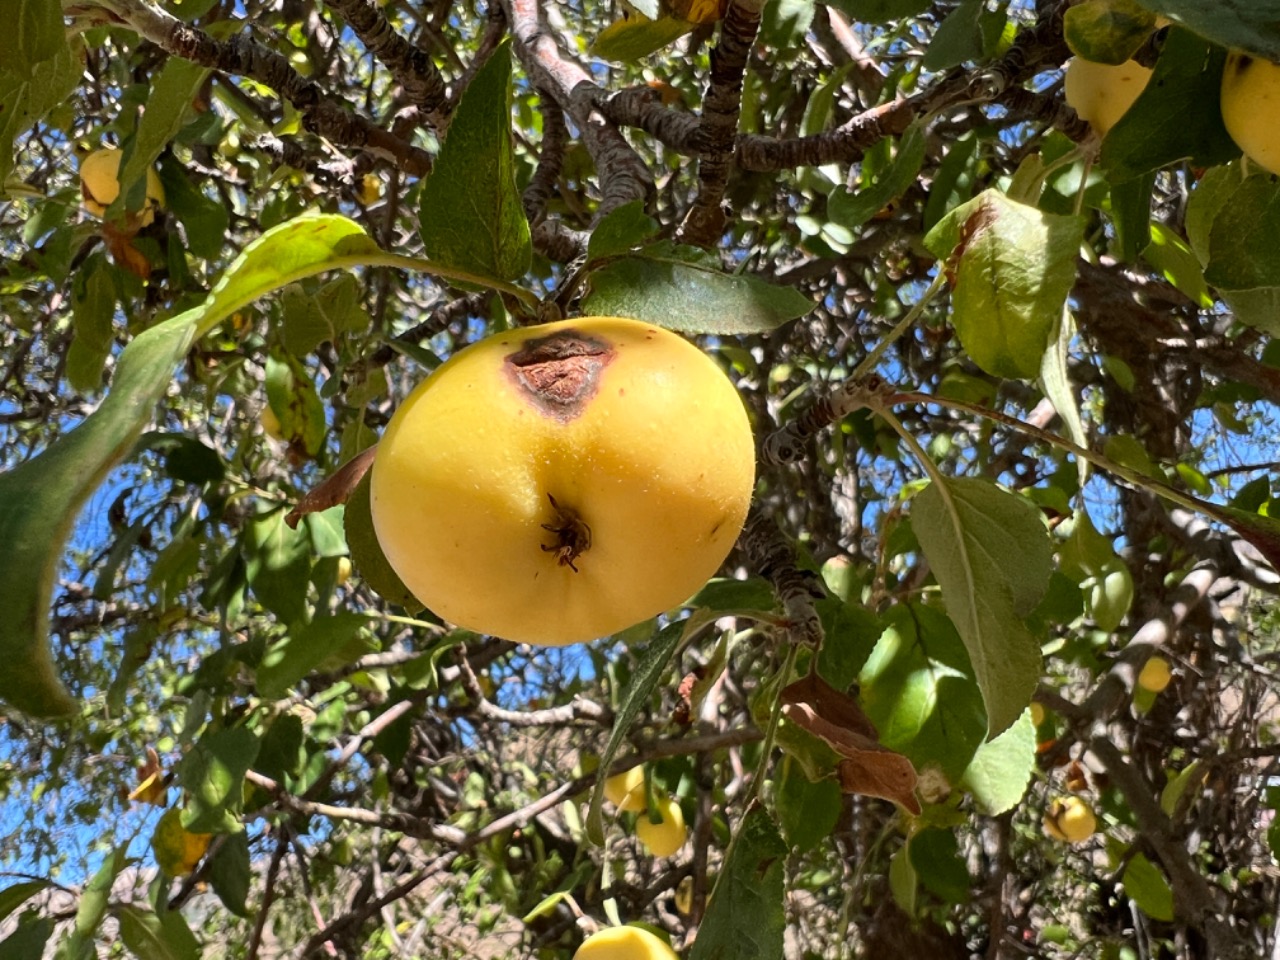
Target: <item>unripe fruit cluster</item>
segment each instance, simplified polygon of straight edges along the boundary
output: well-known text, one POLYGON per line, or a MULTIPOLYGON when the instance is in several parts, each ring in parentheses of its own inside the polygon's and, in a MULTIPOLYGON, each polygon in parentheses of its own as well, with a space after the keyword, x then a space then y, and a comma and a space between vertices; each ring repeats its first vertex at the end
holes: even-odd
POLYGON ((636 766, 605 780, 604 795, 620 812, 637 812, 635 830, 637 838, 654 857, 668 857, 676 853, 684 844, 688 833, 682 809, 677 801, 662 793, 656 793, 653 809, 660 819, 655 823, 650 818, 646 801, 643 767, 636 766))

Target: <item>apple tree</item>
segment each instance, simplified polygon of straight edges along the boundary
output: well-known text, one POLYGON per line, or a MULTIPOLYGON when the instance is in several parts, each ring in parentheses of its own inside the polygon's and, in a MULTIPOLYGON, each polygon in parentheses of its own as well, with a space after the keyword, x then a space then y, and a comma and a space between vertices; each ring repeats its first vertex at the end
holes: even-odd
MULTIPOLYGON (((591 935, 624 936, 691 959, 843 957, 1255 958, 1280 951, 1280 730, 1276 710, 1280 348, 1280 0, 485 0, 6 0, 0 43, 0 798, 0 956, 570 958, 591 935), (373 526, 369 468, 386 425, 417 383, 485 336, 560 318, 632 317, 692 341, 731 381, 749 419, 756 477, 746 522, 718 572, 673 606, 604 638, 552 647, 477 632, 421 604, 384 553, 373 526)), ((663 524, 633 533, 660 557, 597 588, 629 598, 685 554, 681 499, 656 479, 688 454, 699 393, 681 385, 682 412, 643 434, 663 524)), ((516 460, 531 455, 526 432, 495 416, 472 441, 516 460)), ((483 604, 515 604, 499 558, 464 585, 483 604)), ((554 615, 516 607, 516 631, 555 631, 554 615)))

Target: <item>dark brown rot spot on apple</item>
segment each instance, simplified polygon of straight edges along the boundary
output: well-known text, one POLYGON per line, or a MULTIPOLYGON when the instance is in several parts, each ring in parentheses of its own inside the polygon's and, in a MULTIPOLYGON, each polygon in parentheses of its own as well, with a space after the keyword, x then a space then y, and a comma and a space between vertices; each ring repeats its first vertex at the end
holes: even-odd
POLYGON ((1253 63, 1253 58, 1246 54, 1241 54, 1231 66, 1234 72, 1238 76, 1243 75, 1253 63))
POLYGON ((506 356, 505 367, 507 373, 540 413, 566 423, 580 415, 597 392, 601 372, 614 358, 615 350, 607 341, 567 328, 545 337, 528 340, 515 352, 506 356))

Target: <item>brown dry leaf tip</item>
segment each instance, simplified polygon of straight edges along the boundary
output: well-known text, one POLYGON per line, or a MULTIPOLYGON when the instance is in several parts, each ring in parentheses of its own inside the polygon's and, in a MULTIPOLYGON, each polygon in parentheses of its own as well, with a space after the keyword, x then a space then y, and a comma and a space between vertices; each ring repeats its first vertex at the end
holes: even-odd
POLYGON ((299 521, 308 514, 322 511, 341 504, 345 504, 372 465, 376 451, 376 443, 353 457, 304 496, 285 518, 285 522, 291 529, 295 529, 299 521))
POLYGON ((559 331, 549 336, 526 341, 518 351, 509 355, 505 361, 507 374, 526 395, 538 411, 563 423, 580 416, 597 391, 601 372, 615 357, 615 352, 607 342, 581 333, 570 328, 559 331))
POLYGON ((579 571, 574 562, 591 547, 591 529, 573 508, 559 504, 552 494, 548 493, 548 498, 555 512, 554 523, 542 524, 542 528, 554 534, 556 538, 555 544, 541 544, 542 551, 555 553, 559 565, 569 567, 575 574, 579 571))
POLYGON ((879 745, 877 731, 854 699, 832 687, 816 675, 811 674, 785 688, 781 693, 783 716, 809 733, 823 740, 844 758, 838 766, 838 776, 844 792, 877 797, 896 802, 915 815, 921 814, 921 806, 915 794, 917 774, 908 758, 879 745))

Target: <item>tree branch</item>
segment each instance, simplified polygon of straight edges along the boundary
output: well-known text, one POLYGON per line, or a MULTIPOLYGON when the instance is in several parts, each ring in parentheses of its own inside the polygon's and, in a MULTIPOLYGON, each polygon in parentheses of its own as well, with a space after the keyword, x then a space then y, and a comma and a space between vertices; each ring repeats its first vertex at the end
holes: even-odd
POLYGON ((368 49, 391 73, 403 89, 407 99, 420 110, 426 121, 439 130, 448 125, 448 105, 444 81, 428 54, 398 34, 374 0, 329 0, 329 5, 339 13, 368 49))
POLYGON ((698 133, 700 142, 699 181, 698 193, 679 230, 678 237, 682 242, 705 247, 713 246, 723 233, 726 217, 722 204, 733 155, 740 112, 745 68, 758 31, 763 4, 762 0, 730 0, 720 31, 720 41, 712 51, 708 87, 703 99, 703 111, 698 133))
POLYGON ((420 177, 430 172, 432 159, 428 153, 397 137, 356 113, 344 101, 328 98, 318 85, 297 73, 286 58, 241 34, 224 41, 215 40, 202 30, 188 25, 144 0, 92 0, 98 5, 110 11, 141 36, 153 42, 172 55, 233 75, 249 77, 274 89, 302 113, 305 127, 341 146, 361 149, 396 165, 409 174, 420 177))

